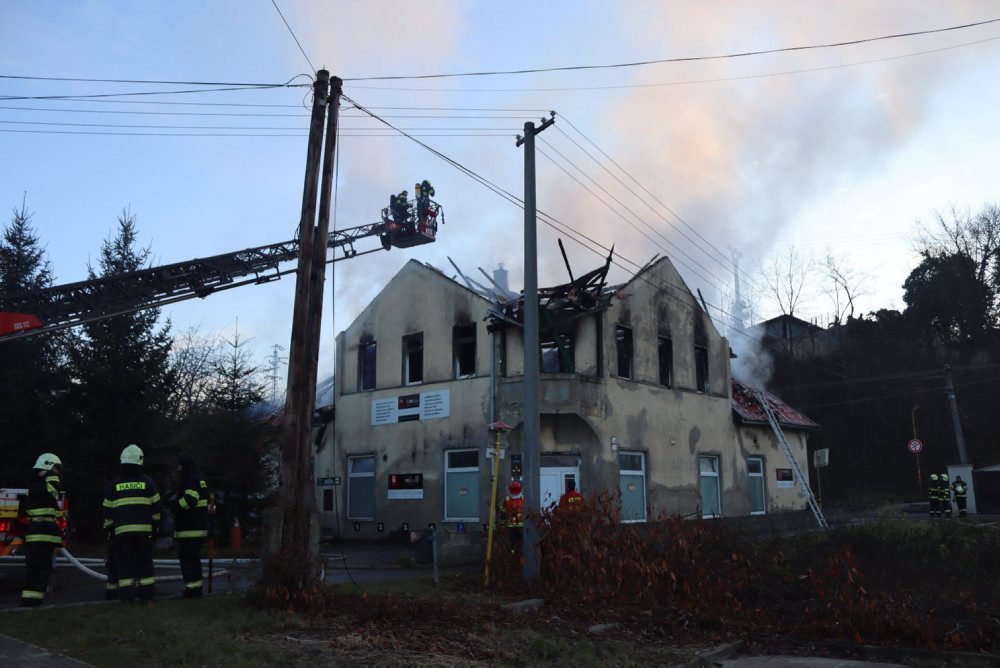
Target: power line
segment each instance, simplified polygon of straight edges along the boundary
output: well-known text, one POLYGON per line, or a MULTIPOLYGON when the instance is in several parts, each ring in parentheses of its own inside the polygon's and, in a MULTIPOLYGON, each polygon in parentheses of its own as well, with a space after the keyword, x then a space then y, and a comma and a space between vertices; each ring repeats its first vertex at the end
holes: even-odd
POLYGON ((369 90, 389 90, 415 92, 453 92, 476 93, 515 92, 590 92, 600 90, 610 90, 697 85, 768 78, 848 68, 897 60, 922 55, 932 54, 998 40, 998 36, 933 49, 921 50, 897 55, 831 65, 746 75, 635 84, 596 85, 563 87, 497 88, 447 88, 371 86, 351 84, 355 88, 369 90))
POLYGON ((92 98, 103 98, 133 96, 167 95, 250 90, 268 90, 278 88, 288 88, 303 87, 308 84, 286 84, 213 88, 191 89, 167 91, 132 91, 128 92, 76 95, 21 96, 6 95, 0 96, 0 100, 80 100, 92 98))
MULTIPOLYGON (((182 129, 205 130, 236 130, 259 131, 296 131, 306 129, 302 127, 263 126, 216 126, 194 125, 165 125, 94 123, 84 123, 41 121, 22 121, 0 120, 0 124, 67 127, 94 127, 128 129, 182 129)), ((408 127, 401 129, 416 131, 513 131, 507 128, 499 127, 408 127)), ((387 128, 345 127, 346 131, 374 131, 389 132, 387 128)))
MULTIPOLYGON (((0 128, 0 133, 35 134, 54 134, 109 136, 145 136, 168 137, 284 137, 296 138, 309 136, 305 132, 276 134, 262 133, 179 132, 138 132, 102 131, 44 130, 16 129, 0 128)), ((460 137, 514 137, 513 132, 450 132, 437 134, 412 134, 407 137, 441 137, 445 138, 460 137)), ((369 130, 364 132, 353 132, 342 135, 346 138, 366 137, 371 138, 396 139, 405 138, 399 135, 383 134, 374 134, 369 130)))
POLYGON ((98 83, 156 84, 169 85, 201 86, 252 87, 279 87, 285 85, 289 82, 281 83, 255 82, 224 82, 161 80, 115 79, 35 76, 16 75, 0 75, 0 79, 42 81, 83 82, 98 83))
POLYGON ((303 56, 306 60, 310 67, 312 72, 316 72, 318 70, 313 65, 294 32, 278 6, 276 0, 271 0, 274 7, 288 30, 303 56))
POLYGON ((880 41, 960 30, 1000 22, 1000 17, 982 21, 934 29, 901 33, 836 42, 786 47, 704 56, 689 56, 610 64, 583 65, 512 70, 414 75, 397 75, 361 77, 345 79, 347 81, 401 80, 408 79, 433 79, 480 76, 513 75, 537 73, 625 68, 669 63, 694 62, 739 58, 770 54, 841 47, 880 41))

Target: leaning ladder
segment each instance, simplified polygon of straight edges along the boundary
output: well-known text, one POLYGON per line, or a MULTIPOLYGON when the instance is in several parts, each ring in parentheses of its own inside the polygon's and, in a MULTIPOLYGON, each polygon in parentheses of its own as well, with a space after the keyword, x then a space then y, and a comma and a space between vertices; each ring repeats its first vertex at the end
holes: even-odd
POLYGON ((781 429, 780 425, 766 396, 762 393, 758 393, 757 397, 767 417, 769 423, 783 449, 796 477, 804 490, 808 504, 813 513, 820 528, 828 530, 829 526, 811 490, 808 479, 802 471, 781 429))

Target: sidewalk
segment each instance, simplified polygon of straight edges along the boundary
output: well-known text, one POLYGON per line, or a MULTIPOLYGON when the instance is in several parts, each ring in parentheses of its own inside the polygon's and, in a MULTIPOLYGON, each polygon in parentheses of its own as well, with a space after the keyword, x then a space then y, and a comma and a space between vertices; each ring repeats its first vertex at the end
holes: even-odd
POLYGON ((328 570, 346 569, 355 570, 389 570, 400 569, 423 570, 431 565, 418 565, 415 561, 415 546, 411 544, 392 542, 363 542, 341 541, 333 544, 323 544, 320 549, 320 554, 328 570))
POLYGON ((83 668, 92 666, 90 664, 58 654, 53 652, 4 635, 0 635, 0 655, 6 665, 54 668, 83 668))

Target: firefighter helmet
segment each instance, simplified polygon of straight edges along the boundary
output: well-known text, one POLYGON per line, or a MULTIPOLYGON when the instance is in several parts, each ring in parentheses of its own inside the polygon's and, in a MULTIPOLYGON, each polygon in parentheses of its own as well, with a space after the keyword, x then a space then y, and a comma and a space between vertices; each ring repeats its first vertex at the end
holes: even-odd
POLYGON ((947 482, 949 479, 947 474, 941 474, 940 478, 941 478, 942 481, 947 482))
POLYGON ((140 447, 134 444, 131 444, 124 448, 120 457, 120 462, 123 464, 127 464, 142 465, 144 460, 144 454, 140 447))
POLYGON ((62 465, 61 461, 55 454, 49 453, 44 453, 39 456, 33 468, 36 470, 42 470, 51 471, 54 467, 62 465))
POLYGON ((939 480, 938 479, 938 475, 932 473, 930 476, 930 480, 935 481, 939 480))
POLYGON ((516 495, 521 493, 522 489, 522 484, 519 480, 515 480, 510 483, 509 488, 510 493, 516 495))

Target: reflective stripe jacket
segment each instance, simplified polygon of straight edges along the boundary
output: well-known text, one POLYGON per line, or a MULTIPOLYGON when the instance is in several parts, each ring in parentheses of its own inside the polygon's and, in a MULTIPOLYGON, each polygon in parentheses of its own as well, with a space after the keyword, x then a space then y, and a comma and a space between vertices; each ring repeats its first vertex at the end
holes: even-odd
POLYGON ((57 525, 56 521, 60 514, 58 502, 58 495, 63 491, 58 475, 50 472, 43 477, 34 477, 28 488, 29 492, 25 504, 25 512, 30 521, 25 537, 25 543, 41 542, 56 545, 62 543, 61 533, 57 525))
POLYGON ((136 472, 126 472, 108 486, 103 503, 104 528, 112 532, 113 537, 127 535, 154 536, 154 526, 159 524, 161 516, 160 505, 160 496, 153 481, 136 467, 136 472))
POLYGON ((507 526, 513 528, 519 528, 524 526, 524 517, 523 510, 524 500, 522 494, 515 497, 508 496, 503 500, 503 517, 507 526))
POLYGON ((208 522, 207 508, 208 504, 208 492, 206 483, 202 480, 186 482, 174 507, 175 519, 174 539, 193 538, 203 538, 207 536, 208 522))

